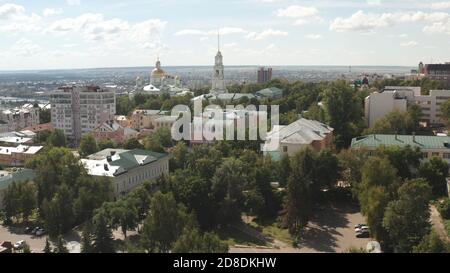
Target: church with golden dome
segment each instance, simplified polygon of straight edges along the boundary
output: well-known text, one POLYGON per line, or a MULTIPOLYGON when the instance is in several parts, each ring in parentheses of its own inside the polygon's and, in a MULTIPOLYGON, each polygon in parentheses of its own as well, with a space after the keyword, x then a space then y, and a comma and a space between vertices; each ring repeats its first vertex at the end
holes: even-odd
POLYGON ((136 87, 133 93, 145 93, 150 94, 159 95, 164 92, 167 92, 171 95, 177 95, 181 93, 184 94, 190 90, 182 87, 182 83, 180 77, 171 75, 166 73, 162 68, 160 60, 158 56, 155 68, 150 72, 149 79, 149 84, 144 86, 143 80, 140 76, 136 80, 136 87))

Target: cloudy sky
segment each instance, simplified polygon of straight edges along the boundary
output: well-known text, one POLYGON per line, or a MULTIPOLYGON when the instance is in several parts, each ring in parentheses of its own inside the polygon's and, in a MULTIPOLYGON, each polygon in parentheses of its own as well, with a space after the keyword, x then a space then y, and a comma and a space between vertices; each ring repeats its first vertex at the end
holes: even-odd
POLYGON ((261 0, 74 0, 5 1, 0 0, 0 70, 108 67, 139 66, 152 66, 159 53, 163 65, 211 65, 217 48, 217 30, 221 33, 221 47, 226 65, 396 65, 415 66, 419 61, 430 62, 441 62, 450 61, 450 1, 414 0, 261 0))

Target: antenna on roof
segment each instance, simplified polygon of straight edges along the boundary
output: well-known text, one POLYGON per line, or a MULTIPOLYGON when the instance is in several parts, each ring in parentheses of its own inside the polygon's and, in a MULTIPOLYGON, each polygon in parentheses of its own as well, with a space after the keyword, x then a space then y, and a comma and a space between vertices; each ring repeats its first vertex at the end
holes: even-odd
POLYGON ((220 51, 220 31, 219 29, 217 33, 218 37, 218 51, 220 51))

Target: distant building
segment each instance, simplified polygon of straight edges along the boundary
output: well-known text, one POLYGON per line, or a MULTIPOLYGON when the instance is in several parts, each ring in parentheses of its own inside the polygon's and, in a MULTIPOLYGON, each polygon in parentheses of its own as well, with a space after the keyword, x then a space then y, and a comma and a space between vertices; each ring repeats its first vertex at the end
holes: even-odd
POLYGON ((42 150, 44 146, 31 146, 20 144, 21 145, 10 147, 12 146, 0 146, 0 165, 16 167, 17 166, 24 166, 26 161, 32 158, 42 150))
POLYGON ((53 125, 50 121, 50 123, 40 124, 32 126, 30 126, 23 129, 29 131, 36 133, 36 134, 45 131, 50 131, 50 132, 54 131, 53 125))
POLYGON ((429 79, 441 82, 446 88, 450 88, 450 61, 449 63, 441 64, 427 64, 424 69, 425 75, 429 79))
POLYGON ((257 72, 257 83, 261 83, 259 84, 265 83, 272 80, 272 68, 269 67, 269 68, 260 67, 257 72))
POLYGON ((210 93, 213 94, 219 94, 228 93, 226 86, 224 75, 224 71, 223 58, 222 54, 220 50, 220 40, 218 40, 218 51, 215 57, 215 62, 212 80, 212 88, 210 93))
POLYGON ((264 155, 270 155, 275 160, 279 160, 284 155, 294 156, 297 152, 306 147, 310 147, 314 150, 319 151, 332 147, 334 129, 325 124, 319 122, 302 118, 286 126, 277 125, 267 134, 265 143, 262 148, 264 155))
POLYGON ((283 90, 276 87, 272 87, 264 89, 256 92, 256 96, 260 99, 279 99, 283 97, 283 90))
POLYGON ((136 109, 132 114, 130 118, 130 127, 138 131, 140 131, 146 129, 151 130, 155 129, 156 125, 154 124, 155 120, 165 115, 164 114, 164 113, 159 110, 154 110, 136 109))
POLYGON ((52 92, 50 96, 51 102, 51 118, 54 128, 63 130, 66 136, 78 144, 82 135, 93 132, 92 131, 98 126, 105 121, 113 119, 116 111, 116 102, 115 93, 106 89, 102 89, 98 86, 86 86, 84 87, 70 86, 60 88, 56 91, 52 92))
POLYGON ((35 172, 33 170, 29 169, 17 169, 19 170, 11 171, 7 171, 1 170, 0 173, 0 208, 4 207, 2 202, 4 197, 4 193, 13 182, 20 183, 33 180, 35 176, 35 172))
POLYGON ((8 131, 18 131, 30 126, 33 126, 39 124, 39 113, 40 107, 33 107, 31 108, 19 108, 4 110, 0 112, 0 121, 7 126, 8 131))
POLYGON ((106 149, 90 156, 86 159, 80 159, 89 175, 96 176, 107 177, 111 178, 114 192, 116 197, 121 197, 127 194, 136 187, 147 181, 155 181, 161 176, 169 174, 169 155, 139 149, 133 150, 110 149, 106 149))
POLYGON ((366 97, 365 102, 365 116, 366 122, 369 127, 373 127, 375 123, 386 115, 395 110, 403 111, 407 111, 407 106, 410 104, 416 104, 420 106, 422 110, 422 116, 421 120, 429 124, 442 124, 443 122, 440 117, 440 105, 447 100, 450 99, 450 90, 431 90, 429 95, 421 95, 421 87, 387 86, 383 92, 375 92, 366 97))
POLYGON ((121 144, 125 143, 129 139, 137 137, 138 132, 130 128, 121 126, 121 125, 113 120, 109 121, 106 121, 101 124, 92 131, 93 137, 97 140, 112 140, 116 144, 121 144))
POLYGON ((382 146, 388 147, 393 146, 405 147, 408 146, 414 148, 418 147, 423 152, 424 158, 436 157, 440 157, 450 163, 450 137, 446 136, 430 136, 408 135, 391 135, 375 134, 355 138, 352 140, 351 149, 365 151, 371 153, 382 146))

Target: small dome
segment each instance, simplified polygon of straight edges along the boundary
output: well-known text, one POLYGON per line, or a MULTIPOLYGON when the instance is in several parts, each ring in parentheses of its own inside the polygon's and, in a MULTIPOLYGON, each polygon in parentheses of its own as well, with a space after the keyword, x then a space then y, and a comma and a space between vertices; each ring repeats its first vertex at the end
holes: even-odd
POLYGON ((164 70, 156 68, 151 72, 151 77, 157 77, 161 78, 165 76, 165 74, 164 70))

